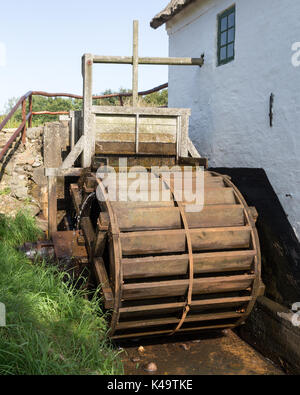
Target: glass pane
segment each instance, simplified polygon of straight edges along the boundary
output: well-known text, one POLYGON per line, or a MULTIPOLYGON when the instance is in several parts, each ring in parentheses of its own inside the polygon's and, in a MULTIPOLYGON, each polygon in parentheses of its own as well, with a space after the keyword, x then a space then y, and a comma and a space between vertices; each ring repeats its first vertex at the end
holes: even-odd
POLYGON ((234 41, 234 28, 233 28, 229 30, 228 31, 228 41, 226 42, 230 42, 234 41))
POLYGON ((227 43, 227 32, 225 32, 221 34, 221 46, 226 45, 227 43))
POLYGON ((228 28, 233 27, 235 23, 235 13, 233 13, 229 15, 228 18, 228 28))
POLYGON ((220 60, 222 61, 226 59, 226 45, 224 48, 223 46, 220 50, 220 60))
POLYGON ((234 44, 229 44, 227 48, 227 56, 228 58, 232 58, 234 55, 234 44))
POLYGON ((225 18, 224 16, 221 20, 221 32, 224 32, 222 31, 227 30, 227 15, 225 18))

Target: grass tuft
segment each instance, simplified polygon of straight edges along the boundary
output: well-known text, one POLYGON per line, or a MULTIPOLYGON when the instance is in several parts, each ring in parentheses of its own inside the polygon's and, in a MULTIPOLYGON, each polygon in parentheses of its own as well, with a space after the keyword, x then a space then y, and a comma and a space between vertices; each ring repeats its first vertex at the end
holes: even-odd
POLYGON ((0 215, 0 302, 5 303, 7 327, 0 329, 0 374, 15 375, 100 374, 122 374, 122 368, 118 353, 108 340, 106 320, 100 307, 99 299, 96 294, 90 302, 83 298, 85 291, 77 290, 70 283, 66 283, 66 273, 59 272, 56 267, 30 261, 15 248, 28 241, 34 241, 38 238, 40 233, 35 224, 35 220, 26 213, 17 215, 15 219, 0 215))

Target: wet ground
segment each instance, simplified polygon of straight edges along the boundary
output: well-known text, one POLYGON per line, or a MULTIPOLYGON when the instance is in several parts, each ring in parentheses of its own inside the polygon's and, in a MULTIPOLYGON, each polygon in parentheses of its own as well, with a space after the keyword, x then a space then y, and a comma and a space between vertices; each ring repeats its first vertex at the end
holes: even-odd
POLYGON ((185 339, 153 339, 150 341, 141 339, 138 341, 118 345, 124 349, 123 358, 125 374, 130 375, 150 375, 148 374, 171 375, 280 375, 284 374, 281 369, 265 358, 237 336, 232 330, 226 330, 220 334, 212 335, 202 335, 201 337, 185 339), (158 369, 152 373, 145 371, 145 367, 150 363, 154 363, 158 369))

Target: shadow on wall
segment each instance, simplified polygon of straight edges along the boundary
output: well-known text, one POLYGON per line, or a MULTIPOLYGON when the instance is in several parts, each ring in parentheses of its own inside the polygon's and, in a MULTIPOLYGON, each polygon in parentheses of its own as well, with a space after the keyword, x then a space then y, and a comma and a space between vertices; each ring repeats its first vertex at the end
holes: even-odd
POLYGON ((300 244, 291 225, 290 224, 275 192, 272 187, 264 170, 253 168, 213 168, 214 171, 231 176, 233 182, 239 189, 245 198, 249 206, 255 206, 259 214, 257 225, 260 240, 262 256, 262 279, 266 286, 266 296, 279 303, 289 308, 296 302, 300 302, 300 244))

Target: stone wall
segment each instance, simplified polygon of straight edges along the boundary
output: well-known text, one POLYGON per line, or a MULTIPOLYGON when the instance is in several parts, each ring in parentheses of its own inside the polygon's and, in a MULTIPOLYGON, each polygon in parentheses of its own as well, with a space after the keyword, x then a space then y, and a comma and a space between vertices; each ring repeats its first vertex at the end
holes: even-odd
MULTIPOLYGON (((59 167, 63 159, 69 152, 69 140, 70 130, 68 121, 61 121, 48 123, 41 127, 29 128, 26 133, 26 142, 24 146, 19 138, 11 147, 10 150, 0 163, 0 214, 15 215, 18 211, 26 209, 33 215, 37 217, 38 224, 45 230, 47 229, 47 180, 44 174, 44 167, 59 167)), ((0 143, 0 150, 13 134, 16 129, 6 129, 1 136, 0 143)), ((64 185, 62 179, 58 186, 58 194, 63 198, 64 190, 64 185)))

